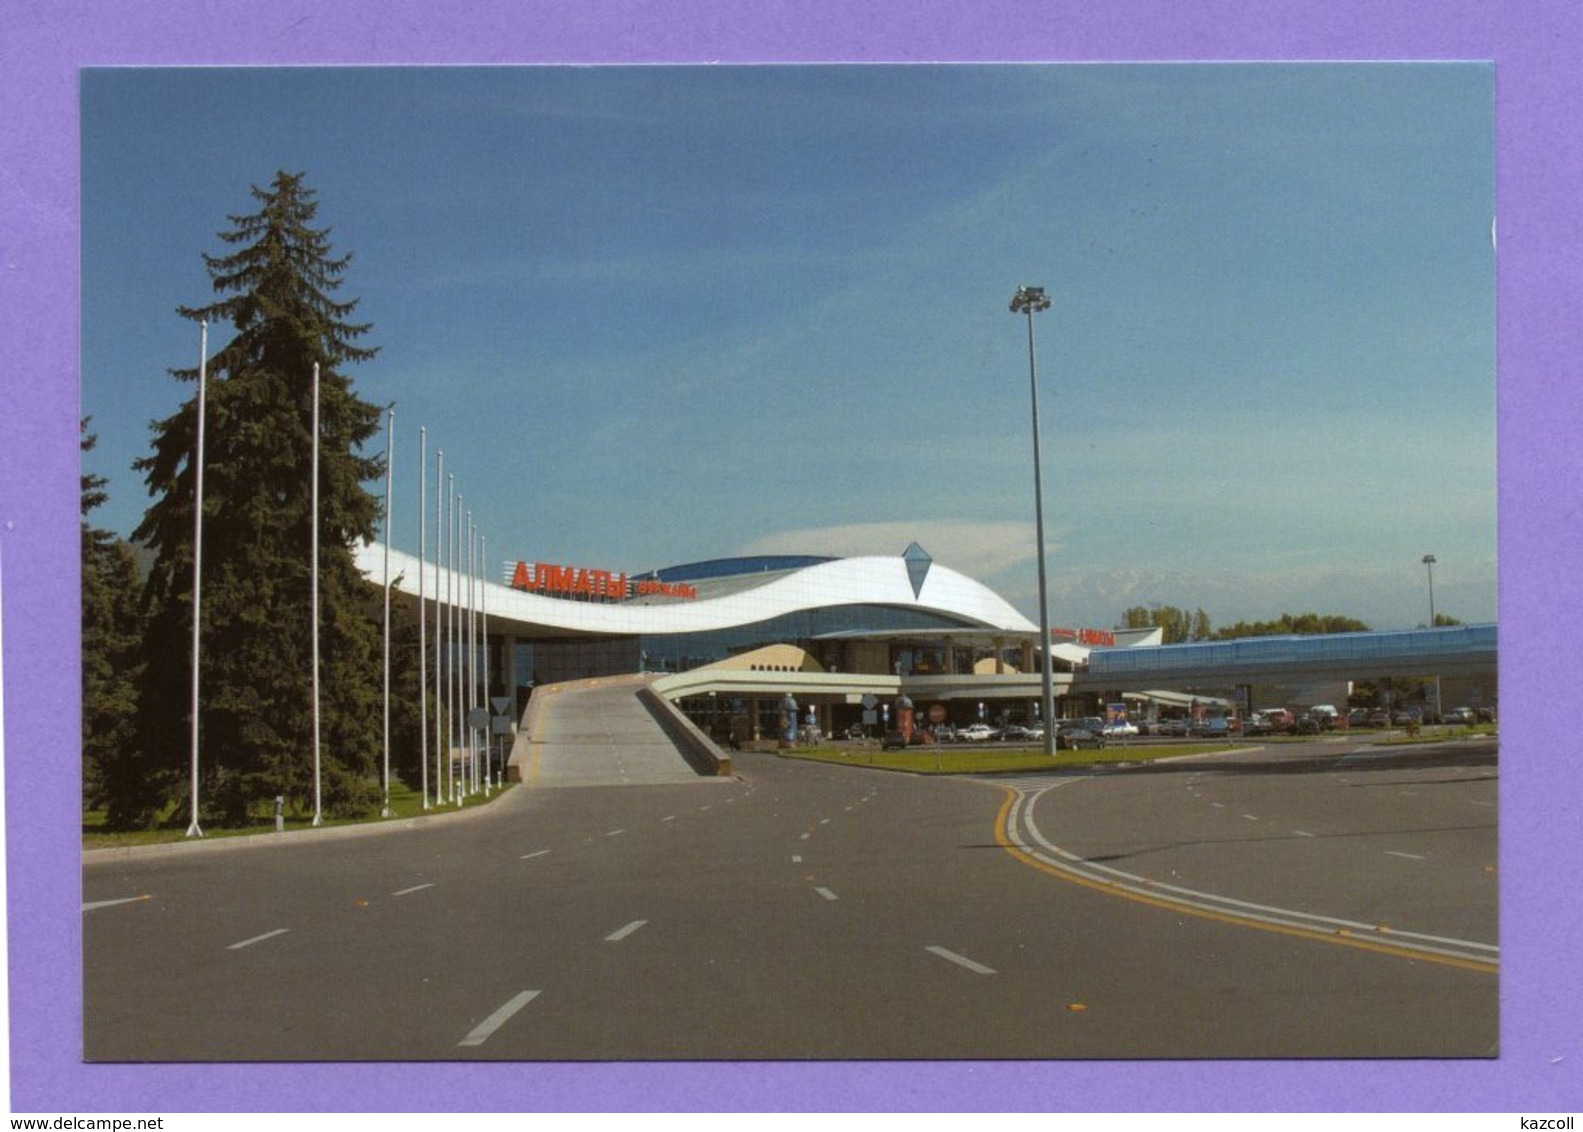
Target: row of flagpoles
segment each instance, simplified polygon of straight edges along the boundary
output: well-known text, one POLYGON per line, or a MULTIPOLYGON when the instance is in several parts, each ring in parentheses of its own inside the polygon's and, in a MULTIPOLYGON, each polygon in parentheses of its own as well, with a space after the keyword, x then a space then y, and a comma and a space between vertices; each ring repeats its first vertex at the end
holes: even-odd
MULTIPOLYGON (((419 630, 420 772, 423 810, 445 804, 462 805, 466 796, 489 791, 491 768, 479 755, 490 746, 489 713, 483 701, 489 687, 488 617, 482 571, 488 544, 456 489, 455 474, 445 475, 443 450, 437 452, 436 531, 433 570, 434 698, 432 803, 429 776, 430 751, 428 594, 429 570, 426 428, 420 428, 419 553, 419 630)), ((200 361, 195 454, 190 766, 191 816, 187 837, 200 837, 200 651, 204 451, 206 410, 207 322, 200 323, 200 361)), ((313 826, 323 825, 321 759, 319 605, 319 514, 320 370, 313 365, 310 610, 312 622, 313 826)), ((387 409, 383 542, 383 740, 381 817, 390 817, 391 613, 390 545, 392 540, 395 436, 393 406, 387 409)))

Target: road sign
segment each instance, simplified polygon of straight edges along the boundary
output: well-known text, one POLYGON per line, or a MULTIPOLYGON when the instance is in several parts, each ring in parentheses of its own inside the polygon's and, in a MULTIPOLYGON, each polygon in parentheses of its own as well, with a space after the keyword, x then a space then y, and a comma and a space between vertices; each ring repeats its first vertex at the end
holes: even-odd
POLYGON ((474 729, 484 729, 490 726, 490 714, 488 709, 483 707, 476 707, 469 711, 466 718, 467 726, 474 729))
POLYGON ((496 715, 506 715, 510 709, 513 701, 511 697, 495 697, 490 700, 496 715))

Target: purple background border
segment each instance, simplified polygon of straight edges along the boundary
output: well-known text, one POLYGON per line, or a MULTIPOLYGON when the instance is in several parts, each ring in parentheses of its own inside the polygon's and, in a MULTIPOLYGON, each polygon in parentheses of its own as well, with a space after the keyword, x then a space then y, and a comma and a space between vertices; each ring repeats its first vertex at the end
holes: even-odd
POLYGON ((1574 0, 1348 0, 1036 2, 1004 6, 966 0, 867 3, 586 0, 573 12, 518 0, 481 0, 454 9, 420 0, 134 0, 111 6, 0 0, 0 358, 0 557, 3 573, 13 1111, 122 1112, 443 1110, 901 1110, 1574 1111, 1583 1106, 1583 1005, 1576 865, 1583 840, 1576 738, 1544 722, 1578 717, 1568 701, 1580 668, 1569 630, 1578 599, 1579 499, 1579 224, 1583 14, 1574 0), (887 1063, 602 1065, 91 1066, 80 1063, 78 844, 76 828, 77 606, 77 73, 80 66, 448 63, 1062 61, 1343 59, 1494 60, 1497 65, 1499 156, 1500 515, 1503 745, 1502 820, 1503 1056, 1489 1062, 887 1063))

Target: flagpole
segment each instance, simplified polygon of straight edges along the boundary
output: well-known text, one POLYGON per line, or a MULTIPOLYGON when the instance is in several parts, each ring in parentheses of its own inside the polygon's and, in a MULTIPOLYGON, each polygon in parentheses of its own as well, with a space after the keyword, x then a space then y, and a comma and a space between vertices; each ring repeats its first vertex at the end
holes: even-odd
POLYGON ((390 800, 390 696, 391 586, 389 558, 390 554, 394 451, 393 447, 394 425, 394 405, 387 409, 387 429, 385 507, 383 568, 384 572, 383 737, 383 796, 381 817, 391 817, 390 800))
POLYGON ((320 679, 319 604, 319 540, 318 523, 319 501, 319 431, 320 367, 316 362, 313 367, 311 525, 311 544, 312 550, 311 583, 312 649, 313 654, 312 679, 313 752, 314 770, 314 812, 311 826, 320 827, 322 822, 320 679))
POLYGON ((200 321, 200 355, 195 466, 194 522, 194 553, 192 603, 192 658, 190 715, 191 719, 191 761, 190 770, 191 820, 185 836, 202 838, 203 834, 199 822, 199 777, 200 723, 199 712, 203 489, 206 401, 207 321, 200 321))
POLYGON ((473 710, 478 700, 478 625, 473 613, 473 514, 471 510, 467 515, 467 761, 472 779, 472 793, 478 793, 478 728, 473 727, 473 710))
MULTIPOLYGON (((479 560, 480 586, 479 590, 483 648, 483 697, 487 707, 490 696, 490 650, 487 626, 487 538, 480 532, 480 551, 479 560)), ((490 777, 493 770, 493 709, 490 713, 491 726, 485 732, 485 748, 488 758, 486 763, 485 784, 487 794, 490 784, 490 777)))
POLYGON ((443 802, 442 783, 446 780, 440 764, 445 754, 444 731, 444 700, 442 688, 443 652, 442 616, 444 607, 443 582, 443 552, 444 536, 445 478, 443 466, 443 450, 439 450, 437 456, 436 551, 436 583, 435 638, 436 656, 434 685, 435 697, 435 740, 436 746, 435 791, 437 803, 443 802))
POLYGON ((418 689, 420 704, 420 771, 422 787, 422 808, 425 812, 430 808, 428 774, 427 648, 426 608, 425 604, 427 559, 426 532, 426 427, 420 425, 420 567, 418 572, 420 604, 418 618, 420 634, 420 676, 418 689))
POLYGON ((446 681, 446 696, 449 707, 447 733, 447 739, 451 749, 447 759, 447 781, 450 800, 454 805, 458 799, 455 780, 457 748, 455 680, 457 663, 456 634, 457 621, 455 606, 457 586, 455 577, 456 559, 456 547, 454 534, 457 505, 454 472, 448 476, 449 501, 447 517, 448 525, 447 536, 447 649, 449 656, 449 668, 446 681))

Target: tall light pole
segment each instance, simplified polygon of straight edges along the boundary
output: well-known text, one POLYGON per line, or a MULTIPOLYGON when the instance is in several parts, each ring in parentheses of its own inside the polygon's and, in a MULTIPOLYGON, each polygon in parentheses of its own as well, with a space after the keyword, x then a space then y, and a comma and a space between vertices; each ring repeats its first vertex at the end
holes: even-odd
MULTIPOLYGON (((1433 554, 1426 554, 1421 561, 1426 567, 1428 575, 1429 603, 1430 616, 1429 621, 1429 629, 1435 628, 1435 619, 1433 585, 1433 566, 1437 560, 1433 554)), ((1441 692, 1441 683, 1440 676, 1437 672, 1435 679, 1435 703, 1434 708, 1437 721, 1442 713, 1441 692)))
POLYGON ((1426 566, 1428 574, 1429 608, 1430 615, 1429 622, 1429 628, 1435 628, 1435 617, 1433 583, 1433 566, 1437 560, 1433 554, 1426 554, 1422 559, 1422 563, 1426 566))
POLYGON ((1032 416, 1039 597, 1041 643, 1043 750, 1046 756, 1055 755, 1055 729, 1051 645, 1046 582, 1044 515, 1042 499, 1042 470, 1040 456, 1039 408, 1033 314, 1049 309, 1051 305, 1043 287, 1020 286, 1010 303, 1011 313, 1026 315, 1032 416))
POLYGON ((185 836, 202 838, 203 834, 199 823, 200 749, 200 649, 202 550, 202 527, 204 496, 204 458, 206 402, 207 321, 200 321, 200 363, 198 375, 196 448, 193 464, 195 477, 194 498, 194 537, 192 611, 192 628, 190 782, 191 821, 185 836))

